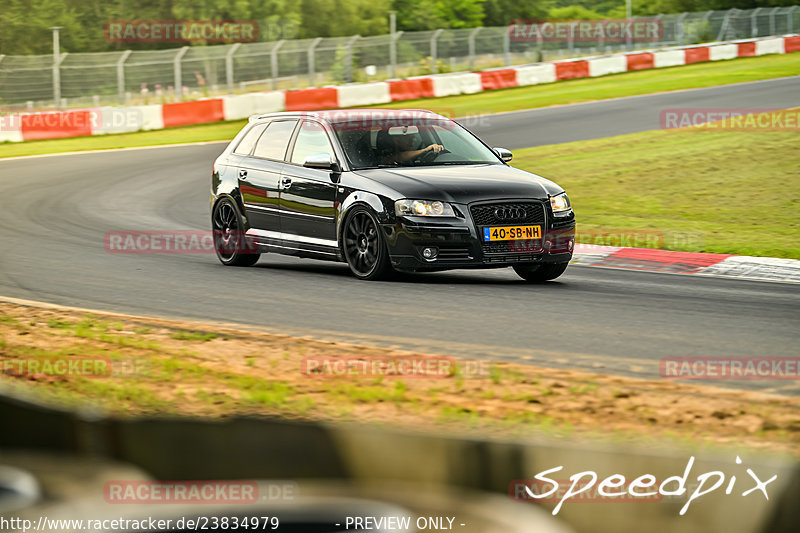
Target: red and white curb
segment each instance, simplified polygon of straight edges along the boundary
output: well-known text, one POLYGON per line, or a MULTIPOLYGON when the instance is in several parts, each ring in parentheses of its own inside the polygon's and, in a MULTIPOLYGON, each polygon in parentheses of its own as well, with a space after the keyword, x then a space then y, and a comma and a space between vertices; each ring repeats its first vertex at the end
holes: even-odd
POLYGON ((37 113, 28 113, 0 116, 0 142, 13 142, 154 130, 170 127, 242 119, 254 114, 282 111, 310 111, 372 105, 408 100, 465 94, 627 72, 770 54, 786 54, 800 51, 800 35, 779 36, 652 50, 645 50, 488 70, 480 72, 461 72, 338 86, 315 87, 296 90, 259 92, 202 99, 195 101, 124 107, 106 107, 37 113))
POLYGON ((764 257, 744 256, 720 254, 684 252, 639 248, 626 248, 578 244, 575 248, 572 264, 612 268, 666 273, 689 274, 750 280, 800 283, 800 260, 764 257))

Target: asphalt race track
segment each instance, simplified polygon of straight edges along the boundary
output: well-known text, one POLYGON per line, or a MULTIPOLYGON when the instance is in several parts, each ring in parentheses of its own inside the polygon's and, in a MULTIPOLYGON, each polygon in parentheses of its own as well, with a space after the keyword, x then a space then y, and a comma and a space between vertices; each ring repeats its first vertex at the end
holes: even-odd
MULTIPOLYGON (((527 286, 510 269, 407 275, 394 282, 368 283, 351 278, 346 265, 267 255, 253 268, 224 268, 213 255, 109 254, 104 249, 104 234, 113 230, 209 229, 209 178, 211 163, 224 145, 205 144, 0 161, 0 244, 0 295, 81 307, 149 315, 241 323, 274 331, 456 355, 657 378, 659 358, 679 356, 795 356, 800 338, 800 286, 573 266, 558 281, 539 286, 527 286)), ((601 117, 622 115, 606 126, 606 135, 649 129, 658 107, 779 107, 800 105, 800 78, 780 80, 493 116, 479 133, 491 144, 519 147, 512 138, 529 139, 528 145, 577 140, 597 135, 601 117)), ((725 383, 734 386, 800 394, 796 381, 725 383)))
POLYGON ((536 109, 476 117, 467 117, 460 122, 493 145, 511 149, 608 137, 643 131, 659 129, 661 112, 665 110, 688 109, 720 110, 749 109, 782 109, 800 106, 800 76, 671 92, 536 109))

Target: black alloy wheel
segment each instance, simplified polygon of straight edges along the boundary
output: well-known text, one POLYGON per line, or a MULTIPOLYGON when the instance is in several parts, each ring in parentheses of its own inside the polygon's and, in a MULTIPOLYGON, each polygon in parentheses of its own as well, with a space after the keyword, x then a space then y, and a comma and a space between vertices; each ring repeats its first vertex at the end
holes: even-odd
POLYGON ((214 209, 212 217, 214 247, 218 258, 226 266, 252 266, 260 259, 260 253, 249 253, 258 248, 246 238, 241 218, 233 202, 229 198, 224 198, 217 203, 214 209))
POLYGON ((360 279, 367 280, 375 280, 384 278, 391 270, 388 254, 377 220, 366 208, 357 207, 348 215, 343 234, 343 249, 346 261, 354 275, 360 279))

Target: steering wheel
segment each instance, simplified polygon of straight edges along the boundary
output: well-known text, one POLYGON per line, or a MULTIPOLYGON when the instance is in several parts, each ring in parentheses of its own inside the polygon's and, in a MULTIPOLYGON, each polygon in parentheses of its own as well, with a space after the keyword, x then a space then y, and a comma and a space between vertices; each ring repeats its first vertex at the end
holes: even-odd
POLYGON ((431 150, 420 155, 417 159, 421 162, 431 162, 437 158, 441 154, 446 153, 450 153, 450 151, 444 148, 438 152, 431 150))

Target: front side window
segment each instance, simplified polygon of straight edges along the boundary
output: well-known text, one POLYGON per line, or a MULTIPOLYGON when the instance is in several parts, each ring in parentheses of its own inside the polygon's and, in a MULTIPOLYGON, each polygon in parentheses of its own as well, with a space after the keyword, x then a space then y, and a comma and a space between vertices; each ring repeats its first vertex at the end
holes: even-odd
POLYGON ((295 143, 291 159, 292 163, 302 165, 308 156, 315 155, 324 153, 328 154, 331 159, 335 159, 333 149, 326 133, 323 128, 319 123, 308 121, 304 121, 301 126, 295 143))
POLYGON ((286 121, 272 121, 257 141, 253 155, 257 157, 282 161, 284 159, 291 135, 297 122, 296 120, 290 120, 286 121))

